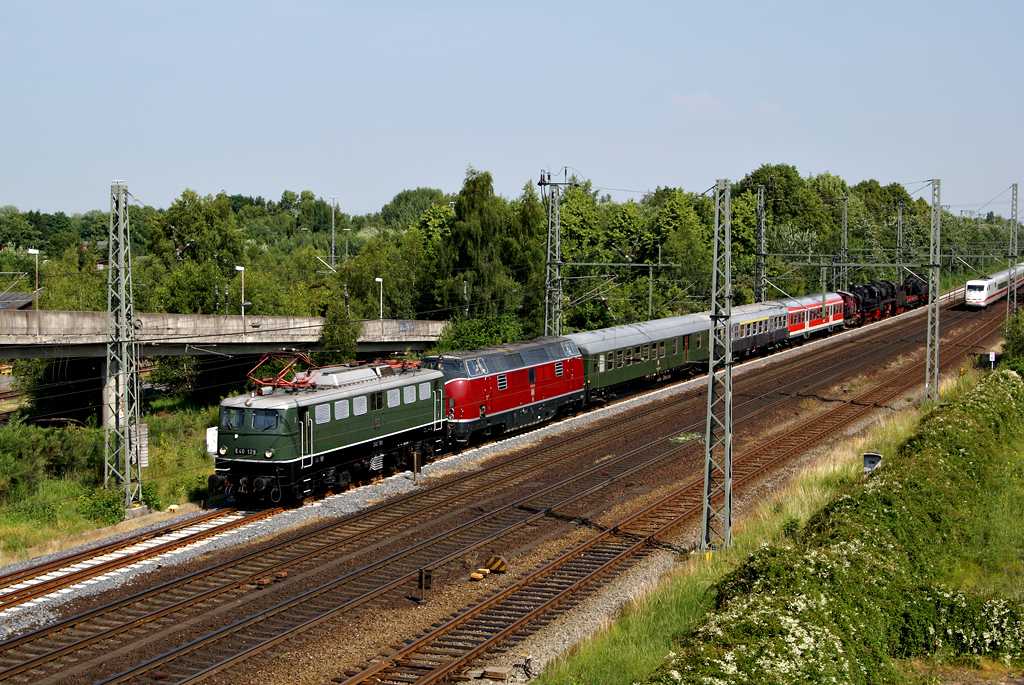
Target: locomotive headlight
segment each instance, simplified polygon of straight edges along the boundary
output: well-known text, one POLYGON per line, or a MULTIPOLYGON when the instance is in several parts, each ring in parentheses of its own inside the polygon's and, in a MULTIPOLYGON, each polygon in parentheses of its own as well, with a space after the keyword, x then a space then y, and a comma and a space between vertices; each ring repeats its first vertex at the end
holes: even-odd
POLYGON ((265 458, 270 459, 273 457, 273 450, 268 448, 265 452, 265 458))
POLYGON ((222 456, 226 454, 227 450, 228 449, 224 446, 220 446, 218 450, 218 453, 222 456))

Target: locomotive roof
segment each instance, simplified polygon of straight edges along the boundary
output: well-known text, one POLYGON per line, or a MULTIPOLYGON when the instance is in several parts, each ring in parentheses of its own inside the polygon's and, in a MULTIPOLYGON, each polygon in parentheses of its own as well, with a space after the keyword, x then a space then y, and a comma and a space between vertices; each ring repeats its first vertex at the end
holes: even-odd
POLYGON ((682 336, 709 329, 711 320, 707 313, 698 313, 644 322, 617 326, 609 328, 571 334, 566 337, 573 341, 585 354, 592 355, 608 350, 629 346, 641 345, 675 336, 682 336))
MULTIPOLYGON (((327 367, 313 370, 309 377, 317 382, 316 389, 299 389, 295 392, 288 392, 283 388, 273 388, 270 394, 251 393, 227 398, 220 403, 222 407, 248 407, 262 409, 283 409, 321 403, 372 392, 382 391, 417 383, 443 380, 443 376, 439 371, 419 368, 397 369, 382 364, 353 367, 327 367)), ((306 377, 304 372, 295 376, 300 379, 306 377)))
POLYGON ((437 355, 430 355, 426 358, 437 358, 441 357, 469 359, 493 355, 501 355, 519 353, 527 350, 541 348, 549 350, 553 348, 557 349, 559 355, 554 359, 567 358, 572 355, 566 355, 562 349, 560 343, 569 341, 567 337, 551 336, 546 336, 529 340, 513 342, 488 347, 462 351, 447 352, 437 355))
MULTIPOLYGON (((968 283, 977 282, 985 282, 1002 278, 1008 278, 1010 274, 1010 269, 1006 269, 994 274, 988 275, 975 279, 969 280, 968 283)), ((1018 274, 1024 271, 1024 262, 1016 265, 1015 269, 1018 274)))

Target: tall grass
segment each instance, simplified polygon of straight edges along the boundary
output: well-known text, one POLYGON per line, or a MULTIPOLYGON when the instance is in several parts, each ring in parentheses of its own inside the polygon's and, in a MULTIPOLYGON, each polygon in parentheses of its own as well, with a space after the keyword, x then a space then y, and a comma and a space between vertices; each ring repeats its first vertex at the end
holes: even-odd
MULTIPOLYGON (((891 459, 917 430, 922 413, 911 408, 893 415, 875 425, 864 438, 839 443, 790 482, 781 492, 735 520, 733 547, 708 559, 698 555, 680 559, 678 569, 662 582, 659 589, 627 606, 618 620, 547 667, 537 682, 542 685, 629 684, 644 682, 665 663, 667 656, 679 650, 679 637, 692 633, 715 608, 717 585, 751 555, 769 544, 790 544, 827 502, 848 486, 863 483, 861 453, 876 450, 891 459)), ((1024 523, 1018 513, 1013 527, 1005 527, 1004 515, 1013 517, 1023 490, 1018 486, 998 495, 1000 506, 987 507, 993 518, 980 524, 973 536, 977 541, 990 541, 976 561, 959 566, 960 576, 974 578, 979 586, 993 583, 995 566, 1004 569, 1001 577, 1010 580, 1016 566, 1006 566, 1007 553, 1015 559, 1009 540, 1024 523)), ((970 390, 977 378, 971 373, 945 384, 944 396, 956 396, 970 390)), ((1019 471, 1008 465, 1009 475, 1024 480, 1024 463, 1019 471)))
MULTIPOLYGON (((49 429, 15 422, 0 431, 0 564, 31 556, 30 550, 50 551, 49 543, 119 522, 124 516, 123 491, 103 489, 104 436, 102 430, 85 428, 49 429)), ((154 509, 205 497, 207 476, 213 471, 213 460, 205 451, 205 429, 216 422, 217 407, 195 407, 176 401, 161 401, 150 406, 144 420, 149 426, 149 465, 142 473, 144 500, 154 509)))

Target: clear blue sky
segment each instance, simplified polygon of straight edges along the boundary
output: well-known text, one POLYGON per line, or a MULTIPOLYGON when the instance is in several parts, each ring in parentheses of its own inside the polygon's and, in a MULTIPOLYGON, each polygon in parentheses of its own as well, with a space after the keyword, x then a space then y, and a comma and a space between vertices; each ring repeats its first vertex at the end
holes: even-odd
POLYGON ((204 194, 224 191, 278 200, 285 189, 338 197, 341 210, 356 214, 376 211, 401 190, 423 186, 458 192, 468 166, 493 173, 497 193, 514 198, 541 170, 569 167, 622 202, 662 185, 704 191, 719 178, 738 179, 764 163, 792 163, 803 176, 829 171, 852 183, 870 178, 918 189, 925 179, 942 179, 942 202, 956 212, 983 206, 1008 217, 1010 184, 1024 183, 1022 126, 1024 2, 1000 2, 665 2, 204 2, 0 2, 0 169, 0 205, 68 214, 109 206, 109 181, 121 178, 143 203, 166 208, 187 186, 204 194))

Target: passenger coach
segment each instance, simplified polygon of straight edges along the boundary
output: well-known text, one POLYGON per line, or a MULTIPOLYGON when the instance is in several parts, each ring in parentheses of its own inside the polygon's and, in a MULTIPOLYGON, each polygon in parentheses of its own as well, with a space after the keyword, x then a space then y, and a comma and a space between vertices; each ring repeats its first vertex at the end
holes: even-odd
POLYGON ((675 372, 688 371, 694 364, 707 361, 710 317, 705 313, 681 316, 566 335, 581 350, 587 383, 587 403, 614 396, 613 388, 636 381, 662 379, 675 372))

